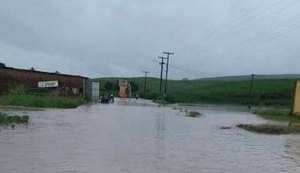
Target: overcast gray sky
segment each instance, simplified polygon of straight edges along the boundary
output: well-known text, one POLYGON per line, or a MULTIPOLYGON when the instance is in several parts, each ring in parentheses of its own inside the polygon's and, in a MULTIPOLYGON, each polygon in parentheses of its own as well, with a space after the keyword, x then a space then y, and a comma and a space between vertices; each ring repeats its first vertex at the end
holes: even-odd
POLYGON ((34 67, 38 70, 47 71, 58 71, 65 73, 81 75, 89 77, 96 77, 119 76, 123 77, 143 75, 141 71, 146 70, 151 72, 151 76, 158 77, 160 69, 157 57, 162 55, 162 51, 171 51, 176 53, 170 59, 170 77, 174 79, 232 75, 259 74, 269 74, 300 73, 300 0, 188 0, 184 1, 174 0, 28 0, 0 0, 0 61, 9 66, 20 68, 27 68, 34 67))

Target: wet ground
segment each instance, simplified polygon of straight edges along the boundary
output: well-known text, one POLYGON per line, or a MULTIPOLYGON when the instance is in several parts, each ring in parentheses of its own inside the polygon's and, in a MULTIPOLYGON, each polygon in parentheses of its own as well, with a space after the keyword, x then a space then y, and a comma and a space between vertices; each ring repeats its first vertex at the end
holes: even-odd
POLYGON ((208 173, 231 173, 235 172, 246 173, 262 172, 266 173, 287 172, 300 173, 300 135, 265 135, 248 132, 237 128, 219 129, 223 126, 229 127, 241 123, 262 123, 266 121, 247 112, 247 109, 240 107, 218 106, 213 105, 183 106, 174 105, 167 107, 161 107, 148 101, 139 100, 123 101, 118 100, 113 104, 97 104, 89 106, 83 106, 76 109, 47 109, 43 111, 29 110, 17 110, 18 112, 28 114, 31 118, 29 126, 17 126, 15 130, 2 127, 0 134, 0 173, 60 173, 64 172, 87 173, 195 173, 203 172, 208 173), (202 112, 202 117, 193 118, 184 116, 186 110, 202 112))

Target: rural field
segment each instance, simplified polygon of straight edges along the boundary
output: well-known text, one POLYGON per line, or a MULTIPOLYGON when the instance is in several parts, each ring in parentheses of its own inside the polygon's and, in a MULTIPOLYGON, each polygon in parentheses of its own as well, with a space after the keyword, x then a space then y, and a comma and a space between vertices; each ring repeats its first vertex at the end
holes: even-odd
MULTIPOLYGON (((300 78, 300 75, 255 75, 252 93, 251 95, 249 94, 251 82, 251 75, 247 76, 237 76, 229 77, 209 78, 194 80, 168 80, 167 101, 181 103, 203 103, 226 104, 252 105, 259 106, 270 106, 290 108, 292 101, 292 97, 294 90, 295 81, 300 78)), ((160 80, 157 78, 147 78, 147 84, 146 95, 143 94, 144 82, 144 78, 140 77, 141 78, 126 78, 135 85, 133 92, 133 94, 138 94, 142 97, 155 100, 160 97, 159 92, 159 88, 160 80)), ((107 93, 116 92, 115 87, 108 87, 107 83, 113 83, 112 86, 117 84, 117 78, 98 78, 93 80, 101 82, 101 90, 107 93)))
POLYGON ((0 13, 0 173, 203 173, 300 173, 300 0, 196 0, 192 1, 168 0, 135 0, 131 1, 117 0, 52 0, 48 1, 30 0, 1 0, 0 13))

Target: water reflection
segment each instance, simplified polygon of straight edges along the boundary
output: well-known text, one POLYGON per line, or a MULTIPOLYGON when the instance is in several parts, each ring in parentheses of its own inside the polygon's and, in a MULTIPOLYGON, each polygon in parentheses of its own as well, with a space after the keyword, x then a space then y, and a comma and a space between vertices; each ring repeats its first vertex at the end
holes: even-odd
POLYGON ((290 158, 300 166, 300 136, 298 135, 290 135, 287 137, 286 146, 286 153, 288 158, 290 158))
POLYGON ((156 118, 155 123, 156 121, 155 125, 157 132, 156 139, 157 137, 158 141, 163 140, 165 137, 165 123, 166 125, 165 119, 165 115, 166 114, 162 113, 156 116, 156 118))
POLYGON ((158 159, 158 163, 156 167, 156 171, 158 172, 162 172, 162 169, 163 171, 165 167, 164 164, 164 160, 166 156, 166 152, 165 133, 165 124, 166 126, 165 114, 163 113, 156 115, 155 123, 156 131, 155 149, 156 150, 155 154, 157 159, 158 159))

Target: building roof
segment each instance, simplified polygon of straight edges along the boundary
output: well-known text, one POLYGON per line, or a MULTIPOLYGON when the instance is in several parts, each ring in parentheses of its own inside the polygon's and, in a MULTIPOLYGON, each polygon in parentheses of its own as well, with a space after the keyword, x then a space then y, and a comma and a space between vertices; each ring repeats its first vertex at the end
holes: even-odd
POLYGON ((28 69, 30 70, 25 69, 21 69, 9 67, 0 67, 0 69, 7 69, 19 71, 28 72, 42 73, 43 74, 56 75, 63 76, 76 77, 88 79, 87 77, 79 76, 80 75, 75 75, 65 74, 57 73, 57 71, 55 72, 48 72, 40 71, 32 70, 28 69))

